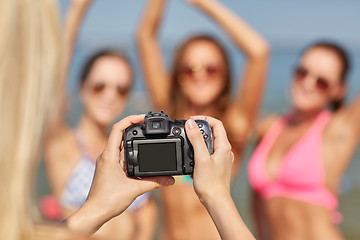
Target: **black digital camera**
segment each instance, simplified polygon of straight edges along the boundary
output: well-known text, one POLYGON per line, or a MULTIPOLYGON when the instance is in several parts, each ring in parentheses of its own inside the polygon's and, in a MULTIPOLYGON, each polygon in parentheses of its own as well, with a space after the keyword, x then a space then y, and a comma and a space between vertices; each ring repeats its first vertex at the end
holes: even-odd
MULTIPOLYGON (((194 151, 192 146, 186 135, 185 128, 185 124, 186 120, 179 120, 177 119, 173 122, 163 111, 159 112, 149 112, 144 119, 144 123, 133 125, 124 130, 124 142, 125 154, 126 172, 129 177, 163 176, 192 174, 194 167, 194 151)), ((205 142, 210 154, 214 153, 213 152, 212 135, 210 127, 207 121, 203 120, 195 120, 203 136, 205 142)))

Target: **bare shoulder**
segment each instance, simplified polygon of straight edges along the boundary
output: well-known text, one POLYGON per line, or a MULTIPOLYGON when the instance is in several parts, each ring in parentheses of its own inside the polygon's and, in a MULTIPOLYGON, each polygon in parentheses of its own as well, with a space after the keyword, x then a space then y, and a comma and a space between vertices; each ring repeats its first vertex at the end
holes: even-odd
POLYGON ((80 152, 79 152, 72 130, 69 128, 67 128, 62 131, 57 131, 57 134, 47 138, 45 143, 44 154, 44 160, 46 168, 50 183, 52 189, 54 194, 58 197, 60 197, 66 182, 80 156, 80 152))
POLYGON ((60 130, 56 136, 54 136, 54 135, 46 139, 45 148, 44 153, 45 151, 45 162, 49 163, 53 163, 55 162, 59 163, 59 159, 61 159, 61 162, 67 162, 74 158, 76 154, 77 150, 76 143, 71 129, 69 128, 64 128, 60 133, 60 130))
POLYGON ((276 114, 271 114, 260 120, 256 126, 255 130, 255 134, 257 139, 261 139, 275 122, 280 118, 280 115, 276 114))

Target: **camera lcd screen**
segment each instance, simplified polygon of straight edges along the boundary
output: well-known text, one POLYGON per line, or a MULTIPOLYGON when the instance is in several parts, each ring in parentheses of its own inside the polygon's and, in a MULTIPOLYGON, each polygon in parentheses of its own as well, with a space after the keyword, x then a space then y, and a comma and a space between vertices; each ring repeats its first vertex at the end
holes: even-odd
POLYGON ((156 143, 138 144, 138 152, 139 168, 140 172, 146 172, 169 171, 177 171, 176 152, 176 142, 170 142, 168 143, 156 143))

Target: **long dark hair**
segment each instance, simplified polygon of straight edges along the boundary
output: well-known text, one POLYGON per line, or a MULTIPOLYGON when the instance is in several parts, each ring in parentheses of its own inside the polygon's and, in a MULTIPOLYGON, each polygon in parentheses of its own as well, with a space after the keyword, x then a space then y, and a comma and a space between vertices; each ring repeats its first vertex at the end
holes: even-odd
POLYGON ((182 69, 182 60, 185 52, 187 48, 191 43, 203 41, 212 43, 219 50, 221 55, 223 59, 224 69, 225 77, 224 75, 225 86, 223 90, 218 97, 216 101, 216 106, 215 106, 218 117, 224 112, 230 100, 230 95, 231 83, 232 81, 229 61, 228 56, 224 47, 218 40, 211 36, 207 35, 197 35, 188 39, 179 46, 176 52, 174 57, 171 78, 171 96, 174 96, 170 99, 171 109, 171 113, 172 117, 180 117, 187 110, 185 110, 188 104, 187 100, 183 93, 180 90, 179 92, 180 86, 178 79, 182 69))
POLYGON ((79 77, 80 81, 80 88, 83 86, 91 71, 96 61, 103 57, 108 57, 108 56, 112 57, 116 57, 122 60, 128 65, 131 72, 131 75, 133 75, 131 63, 128 57, 123 53, 119 51, 111 49, 103 49, 101 50, 96 52, 87 59, 84 64, 79 77))
MULTIPOLYGON (((312 49, 317 48, 323 48, 328 50, 336 54, 340 61, 342 65, 342 70, 340 74, 340 78, 341 84, 346 84, 347 80, 347 76, 351 65, 349 57, 344 47, 334 42, 328 41, 319 41, 310 45, 303 50, 302 55, 306 52, 312 49)), ((336 100, 330 102, 330 106, 331 110, 335 112, 343 106, 345 101, 345 95, 342 99, 336 100)))

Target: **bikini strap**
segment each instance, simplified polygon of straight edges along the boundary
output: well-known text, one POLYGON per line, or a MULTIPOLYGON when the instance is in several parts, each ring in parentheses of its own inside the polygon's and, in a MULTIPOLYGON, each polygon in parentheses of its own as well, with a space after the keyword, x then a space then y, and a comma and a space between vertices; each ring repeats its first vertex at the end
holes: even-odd
POLYGON ((287 123, 287 118, 284 114, 284 116, 281 116, 277 119, 274 122, 269 128, 265 134, 262 138, 262 142, 266 142, 266 145, 268 145, 270 141, 271 145, 270 143, 271 146, 286 125, 287 123))
POLYGON ((322 132, 323 130, 326 126, 329 121, 330 121, 332 116, 332 112, 328 110, 323 110, 319 115, 318 120, 317 118, 318 122, 317 123, 322 126, 322 132))
POLYGON ((308 133, 312 136, 316 136, 321 142, 321 138, 324 130, 331 118, 332 113, 328 110, 322 110, 324 111, 320 112, 312 125, 308 131, 308 133))

